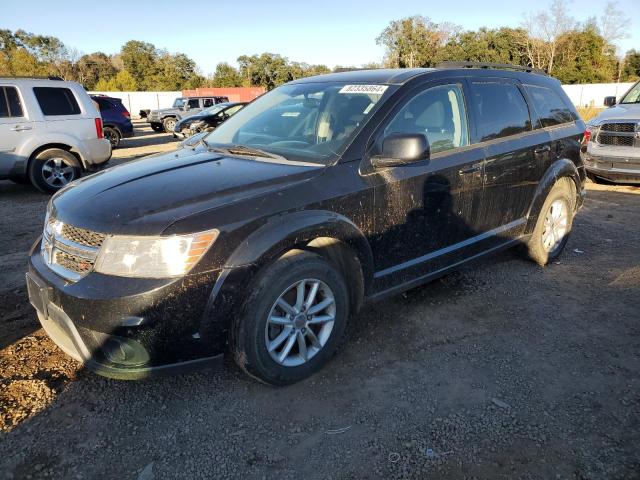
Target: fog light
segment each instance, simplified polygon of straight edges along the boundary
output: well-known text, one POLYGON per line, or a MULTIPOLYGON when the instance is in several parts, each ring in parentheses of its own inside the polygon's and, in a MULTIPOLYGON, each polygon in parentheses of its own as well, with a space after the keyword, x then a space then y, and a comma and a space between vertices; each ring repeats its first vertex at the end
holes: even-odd
POLYGON ((128 366, 137 366, 145 364, 149 362, 149 356, 146 350, 138 342, 125 338, 113 336, 109 336, 105 343, 100 348, 110 362, 128 366))

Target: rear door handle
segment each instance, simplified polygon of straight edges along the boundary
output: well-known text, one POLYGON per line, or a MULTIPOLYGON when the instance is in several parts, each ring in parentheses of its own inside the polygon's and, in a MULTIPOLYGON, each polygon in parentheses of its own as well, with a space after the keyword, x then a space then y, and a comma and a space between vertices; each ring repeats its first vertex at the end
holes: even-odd
POLYGON ((460 176, 465 175, 476 173, 480 172, 482 168, 482 164, 480 163, 479 163, 469 166, 461 168, 458 172, 460 176))
POLYGON ((534 152, 537 156, 538 155, 549 152, 551 151, 551 147, 549 145, 545 145, 545 146, 535 149, 534 152))
POLYGON ((32 128, 31 126, 25 125, 17 125, 10 129, 13 131, 18 131, 31 130, 32 128))

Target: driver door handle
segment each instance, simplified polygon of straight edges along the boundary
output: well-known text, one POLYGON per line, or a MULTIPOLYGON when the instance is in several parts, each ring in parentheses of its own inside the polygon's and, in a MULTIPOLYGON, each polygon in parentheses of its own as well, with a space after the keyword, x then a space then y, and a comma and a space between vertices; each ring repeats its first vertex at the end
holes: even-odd
POLYGON ((458 173, 461 176, 480 172, 482 168, 482 163, 477 163, 470 166, 464 167, 459 170, 458 173))
POLYGON ((545 145, 545 146, 535 149, 534 152, 537 156, 538 155, 549 152, 551 151, 551 147, 549 145, 545 145))
POLYGON ((17 125, 10 129, 13 131, 18 131, 31 130, 32 128, 31 126, 27 125, 17 125))

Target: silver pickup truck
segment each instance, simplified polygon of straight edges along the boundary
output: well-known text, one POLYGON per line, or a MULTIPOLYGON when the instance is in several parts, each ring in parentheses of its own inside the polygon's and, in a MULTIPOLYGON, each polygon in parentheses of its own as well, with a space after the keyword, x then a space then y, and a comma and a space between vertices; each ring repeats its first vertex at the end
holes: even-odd
POLYGON ((172 107, 155 110, 151 110, 147 116, 147 120, 154 131, 159 132, 165 131, 173 133, 175 125, 180 119, 197 113, 216 104, 230 101, 227 96, 202 96, 200 97, 179 97, 175 99, 172 107))
POLYGON ((602 180, 621 183, 640 183, 640 80, 616 103, 616 97, 605 97, 605 104, 608 108, 588 122, 585 138, 586 144, 586 150, 583 154, 583 160, 589 176, 595 182, 602 180))

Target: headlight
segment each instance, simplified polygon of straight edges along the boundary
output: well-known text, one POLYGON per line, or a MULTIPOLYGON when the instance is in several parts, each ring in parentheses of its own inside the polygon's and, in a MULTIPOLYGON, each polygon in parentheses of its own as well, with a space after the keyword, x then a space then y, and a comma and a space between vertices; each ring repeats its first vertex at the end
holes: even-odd
POLYGON ((189 272, 208 250, 217 238, 219 231, 215 229, 189 235, 178 235, 163 237, 135 236, 110 236, 106 238, 101 248, 94 267, 95 271, 103 274, 126 277, 151 278, 163 278, 181 276, 189 272))

